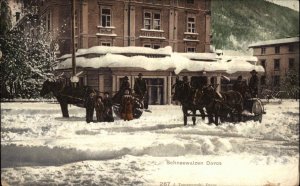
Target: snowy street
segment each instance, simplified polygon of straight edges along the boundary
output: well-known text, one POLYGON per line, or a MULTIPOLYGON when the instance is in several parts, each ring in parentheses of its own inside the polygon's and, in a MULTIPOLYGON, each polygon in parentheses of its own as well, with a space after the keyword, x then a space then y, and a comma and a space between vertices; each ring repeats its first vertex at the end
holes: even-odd
POLYGON ((292 100, 285 100, 280 104, 272 103, 265 105, 266 113, 263 117, 262 123, 251 121, 243 122, 236 124, 224 123, 219 126, 209 125, 199 117, 196 126, 192 126, 192 119, 188 118, 188 126, 183 126, 183 118, 180 106, 172 105, 150 106, 149 109, 153 112, 144 112, 141 118, 130 121, 124 121, 115 117, 115 123, 85 123, 85 110, 74 106, 69 106, 70 118, 62 118, 59 104, 42 102, 36 103, 1 103, 1 179, 10 185, 170 185, 178 186, 186 184, 203 185, 238 185, 242 186, 267 185, 298 185, 299 181, 299 102, 292 100))

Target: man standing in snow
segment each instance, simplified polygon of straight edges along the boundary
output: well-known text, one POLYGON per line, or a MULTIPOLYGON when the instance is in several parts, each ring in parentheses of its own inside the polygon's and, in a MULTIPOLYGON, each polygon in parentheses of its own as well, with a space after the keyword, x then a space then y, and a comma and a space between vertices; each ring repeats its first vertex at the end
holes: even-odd
POLYGON ((147 109, 148 109, 148 96, 146 95, 147 93, 147 86, 146 81, 141 77, 143 76, 142 73, 139 73, 138 75, 138 79, 135 80, 134 88, 134 92, 138 95, 139 99, 144 100, 144 108, 147 109))
POLYGON ((104 120, 103 116, 104 114, 104 104, 101 96, 97 96, 97 98, 95 102, 95 107, 97 122, 103 122, 104 120))
POLYGON ((113 102, 112 104, 112 99, 110 97, 108 92, 105 92, 104 95, 103 103, 104 105, 104 109, 103 118, 105 122, 113 122, 114 120, 112 110, 113 102))
POLYGON ((86 96, 85 95, 85 100, 84 105, 86 109, 86 122, 89 123, 93 121, 93 117, 95 100, 95 94, 93 90, 88 90, 86 96))
POLYGON ((257 76, 257 72, 254 70, 253 70, 250 72, 252 76, 250 79, 249 83, 250 93, 251 91, 251 96, 254 97, 252 98, 257 97, 258 91, 258 83, 259 81, 257 76))

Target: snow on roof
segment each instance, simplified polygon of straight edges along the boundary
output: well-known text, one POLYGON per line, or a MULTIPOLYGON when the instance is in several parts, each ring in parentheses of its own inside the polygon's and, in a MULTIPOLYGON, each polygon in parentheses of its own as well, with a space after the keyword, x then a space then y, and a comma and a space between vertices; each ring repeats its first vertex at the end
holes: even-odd
POLYGON ((200 60, 207 61, 217 61, 217 57, 219 57, 215 54, 217 53, 177 53, 189 59, 194 60, 198 60, 202 61, 200 60))
MULTIPOLYGON (((136 56, 128 57, 123 55, 117 54, 108 53, 102 56, 90 58, 83 57, 76 57, 76 66, 81 67, 99 68, 104 67, 108 67, 112 68, 116 67, 123 68, 125 67, 140 68, 151 71, 164 70, 172 69, 177 74, 184 70, 193 71, 195 72, 200 71, 223 71, 231 74, 232 73, 243 71, 250 71, 254 69, 259 72, 264 72, 263 66, 257 66, 252 64, 247 61, 247 58, 239 57, 223 57, 221 60, 209 62, 206 60, 199 61, 191 60, 180 53, 170 53, 172 55, 161 58, 150 58, 143 56, 136 56)), ((57 69, 68 69, 72 68, 72 63, 71 58, 67 58, 57 65, 57 69)), ((205 54, 197 54, 200 56, 205 57, 210 57, 205 54)), ((194 55, 188 54, 186 55, 190 57, 194 55)))
POLYGON ((274 40, 262 41, 255 43, 249 45, 248 48, 250 48, 269 45, 281 44, 290 43, 299 42, 299 37, 290 37, 292 38, 288 38, 278 39, 274 40))
MULTIPOLYGON (((168 46, 164 48, 155 49, 144 47, 128 46, 130 47, 119 47, 99 46, 95 46, 87 49, 80 49, 76 52, 76 56, 82 56, 88 54, 109 54, 107 53, 116 54, 148 54, 166 55, 171 55, 172 51, 172 47, 168 46)), ((59 59, 63 59, 70 58, 71 56, 71 54, 66 54, 59 58, 59 59)))

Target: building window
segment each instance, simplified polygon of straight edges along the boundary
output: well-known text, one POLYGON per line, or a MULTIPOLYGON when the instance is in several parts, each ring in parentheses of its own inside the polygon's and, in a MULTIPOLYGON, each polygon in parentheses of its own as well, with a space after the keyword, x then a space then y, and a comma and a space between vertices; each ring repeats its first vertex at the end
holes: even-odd
POLYGON ((160 30, 161 28, 161 14, 159 12, 155 12, 147 11, 148 12, 144 12, 144 29, 146 29, 151 30, 149 29, 160 30))
POLYGON ((260 79, 261 85, 266 85, 266 76, 261 76, 261 81, 260 79))
POLYGON ((20 18, 20 12, 16 12, 16 20, 17 22, 20 18))
POLYGON ((194 4, 194 0, 187 0, 187 4, 194 4))
POLYGON ((266 53, 266 49, 267 48, 263 47, 261 49, 261 54, 265 54, 266 53))
POLYGON ((289 45, 289 50, 287 51, 292 52, 294 51, 294 45, 292 44, 289 45))
POLYGON ((161 20, 160 13, 154 13, 153 18, 153 29, 156 30, 160 30, 160 22, 161 20))
POLYGON ((295 64, 294 60, 295 62, 294 58, 289 58, 289 65, 288 63, 289 67, 289 70, 293 70, 291 69, 295 68, 295 64))
POLYGON ((188 17, 187 20, 187 32, 194 33, 195 33, 195 18, 193 17, 188 17))
POLYGON ((109 8, 102 8, 101 11, 101 23, 102 27, 110 27, 111 25, 111 9, 109 8))
POLYGON ((147 29, 151 29, 151 20, 152 14, 149 12, 145 12, 144 15, 144 28, 147 29))
POLYGON ((280 46, 276 46, 275 49, 275 54, 279 54, 280 52, 280 46))
POLYGON ((186 50, 186 52, 191 53, 195 53, 196 52, 196 48, 194 47, 187 47, 186 50))
POLYGON ((261 65, 262 65, 265 70, 266 68, 266 60, 261 60, 261 65))
POLYGON ((109 42, 101 42, 101 46, 111 46, 111 43, 109 42))
POLYGON ((280 70, 280 59, 274 59, 274 70, 280 70))
POLYGON ((144 47, 151 48, 151 44, 144 44, 144 47))
POLYGON ((274 77, 273 75, 273 81, 274 79, 273 85, 276 86, 280 86, 280 76, 279 75, 275 75, 274 77))

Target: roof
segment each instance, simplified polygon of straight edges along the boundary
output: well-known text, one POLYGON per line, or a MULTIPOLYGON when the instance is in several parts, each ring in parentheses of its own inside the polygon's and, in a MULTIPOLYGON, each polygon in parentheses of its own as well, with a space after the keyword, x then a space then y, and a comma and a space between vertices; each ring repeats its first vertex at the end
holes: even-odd
MULTIPOLYGON (((197 72, 202 71, 211 72, 222 71, 231 74, 237 72, 250 72, 251 70, 255 70, 258 72, 265 72, 262 66, 256 64, 258 58, 251 56, 219 56, 216 59, 216 55, 212 53, 174 53, 170 52, 168 56, 156 58, 147 57, 142 55, 132 56, 128 56, 117 53, 111 53, 109 52, 100 56, 91 57, 83 56, 76 56, 76 66, 86 68, 86 67, 93 68, 102 68, 106 67, 113 68, 140 68, 151 71, 170 70, 174 71, 177 74, 184 70, 192 72, 197 72)), ((56 69, 68 69, 72 68, 72 61, 70 56, 62 58, 56 69)), ((139 50, 132 51, 132 47, 124 47, 122 48, 118 47, 115 49, 118 51, 122 50, 122 52, 126 51, 130 48, 130 51, 135 53, 140 52, 144 53, 147 52, 153 52, 146 47, 144 52, 139 46, 139 50)), ((164 51, 164 49, 171 49, 171 47, 167 47, 160 50, 164 51)), ((116 50, 111 48, 111 51, 116 50)), ((84 50, 90 50, 89 48, 84 50)))
POLYGON ((255 43, 249 45, 248 48, 260 47, 261 46, 274 45, 279 44, 294 43, 299 42, 299 37, 290 37, 292 38, 287 38, 272 40, 262 41, 255 43))

